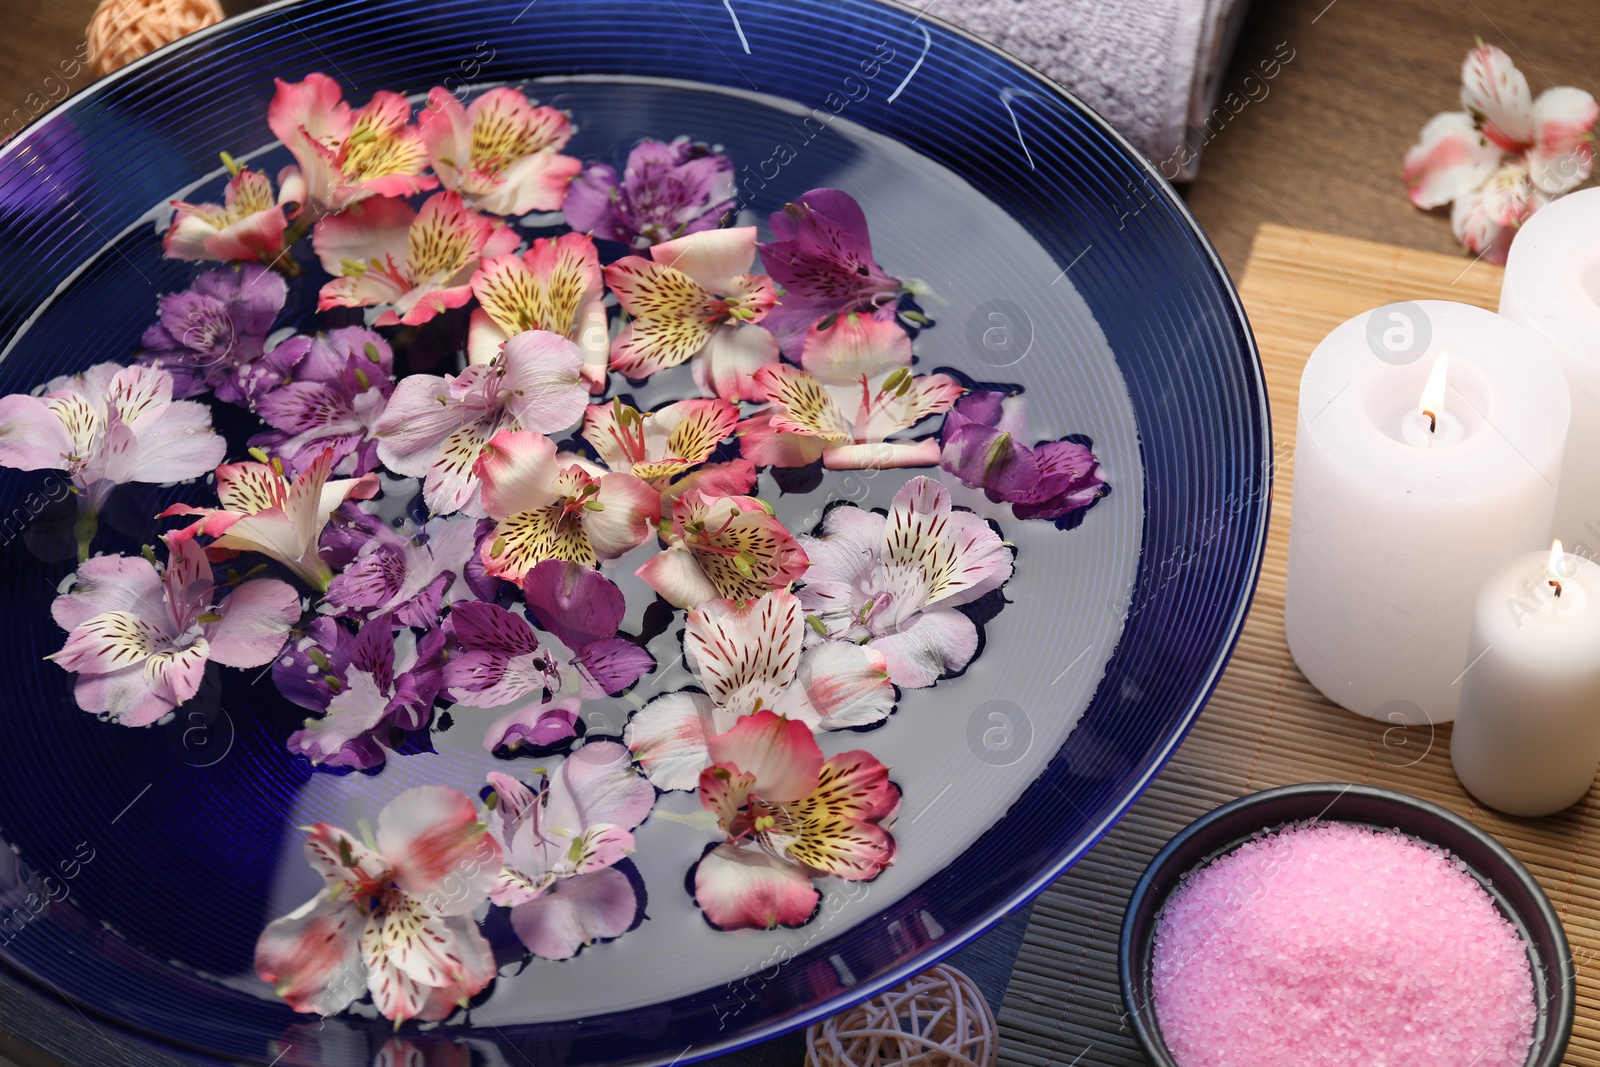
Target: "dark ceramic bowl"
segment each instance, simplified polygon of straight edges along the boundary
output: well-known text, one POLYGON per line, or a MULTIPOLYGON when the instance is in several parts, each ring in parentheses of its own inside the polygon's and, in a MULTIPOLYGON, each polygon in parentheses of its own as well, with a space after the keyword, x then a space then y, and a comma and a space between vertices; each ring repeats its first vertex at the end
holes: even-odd
MULTIPOLYGON (((1078 530, 1006 522, 1024 566, 974 668, 926 693, 870 740, 905 790, 899 862, 843 910, 798 932, 719 937, 695 916, 682 876, 694 857, 643 872, 651 925, 570 961, 509 966, 486 1002, 429 1031, 357 1013, 322 1022, 294 1012, 254 975, 253 948, 263 926, 314 892, 294 827, 318 819, 351 825, 405 787, 427 782, 479 788, 486 754, 464 725, 437 734, 436 753, 393 760, 381 775, 328 779, 283 745, 306 715, 242 672, 221 673, 218 713, 132 731, 78 711, 69 674, 43 659, 62 644, 48 609, 71 563, 36 560, 27 530, 55 484, 46 472, 0 471, 0 859, 0 977, 112 1030, 206 1062, 361 1067, 435 1048, 428 1061, 586 1066, 688 1063, 816 1021, 922 971, 1016 909, 1096 844, 1158 772, 1206 701, 1235 643, 1261 562, 1272 466, 1265 385, 1243 312, 1214 252, 1170 186, 1103 121, 1035 72, 915 8, 865 0, 297 0, 228 20, 94 83, 0 149, 0 394, 134 353, 161 294, 186 288, 195 269, 159 254, 167 200, 217 201, 224 178, 219 150, 273 174, 290 159, 266 126, 274 80, 326 70, 361 104, 379 87, 411 94, 515 84, 576 116, 571 155, 620 164, 638 138, 684 135, 723 146, 739 167, 741 207, 756 224, 808 189, 829 185, 860 194, 882 262, 937 287, 939 324, 919 336, 922 365, 1027 388, 1031 431, 1090 435, 1115 488, 1078 530)), ((151 516, 172 502, 205 503, 203 484, 131 497, 125 533, 108 521, 100 548, 137 554, 151 516)), ((845 481, 840 471, 834 498, 886 506, 899 479, 845 481)), ((312 284, 281 321, 309 328, 312 284)), ((249 428, 237 418, 225 427, 237 457, 249 428)), ((686 831, 655 819, 641 837, 686 831)), ((678 659, 665 632, 658 661, 678 659)))
POLYGON ((1539 1014, 1526 1067, 1558 1067, 1567 1048, 1575 1013, 1575 974, 1566 934, 1544 891, 1525 866, 1490 834, 1444 808, 1405 793, 1355 784, 1306 783, 1259 792, 1222 805, 1183 828, 1153 859, 1138 882, 1126 910, 1119 940, 1119 975, 1121 991, 1131 1028, 1148 1062, 1156 1067, 1180 1067, 1160 1034, 1153 1001, 1151 967, 1157 919, 1166 902, 1185 874, 1230 852, 1261 831, 1313 819, 1392 828, 1445 849, 1465 863, 1528 945, 1539 1014))

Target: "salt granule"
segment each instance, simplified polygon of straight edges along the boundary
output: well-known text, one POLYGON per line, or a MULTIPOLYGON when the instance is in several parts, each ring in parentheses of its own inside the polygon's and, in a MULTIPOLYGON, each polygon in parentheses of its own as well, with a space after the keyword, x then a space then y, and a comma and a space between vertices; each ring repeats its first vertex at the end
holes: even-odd
POLYGON ((1524 942, 1479 883, 1443 851, 1400 834, 1341 823, 1296 826, 1251 841, 1188 877, 1167 902, 1157 922, 1152 972, 1154 1008, 1163 1038, 1180 1067, 1284 1067, 1295 1063, 1373 1067, 1519 1067, 1526 1062, 1537 1014, 1529 958, 1524 942))

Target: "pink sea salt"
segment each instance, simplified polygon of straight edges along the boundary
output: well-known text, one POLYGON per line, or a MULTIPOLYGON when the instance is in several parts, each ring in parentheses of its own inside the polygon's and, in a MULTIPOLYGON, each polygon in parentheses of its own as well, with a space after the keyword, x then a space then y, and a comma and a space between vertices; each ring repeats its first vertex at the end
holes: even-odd
POLYGON ((1293 827, 1251 841, 1188 877, 1168 901, 1157 923, 1152 974, 1154 1007, 1162 1035, 1180 1067, 1278 1067, 1327 1064, 1378 1067, 1518 1067, 1526 1062, 1537 1014, 1529 958, 1524 942, 1479 883, 1445 852, 1402 835, 1338 822, 1293 827))

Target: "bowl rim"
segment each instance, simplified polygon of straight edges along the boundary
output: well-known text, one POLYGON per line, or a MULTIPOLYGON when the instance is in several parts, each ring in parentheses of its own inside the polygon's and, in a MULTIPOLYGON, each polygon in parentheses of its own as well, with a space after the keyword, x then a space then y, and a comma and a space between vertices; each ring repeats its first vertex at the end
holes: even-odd
MULTIPOLYGON (((1230 853, 1265 828, 1280 828, 1305 817, 1282 820, 1275 815, 1253 831, 1240 832, 1239 815, 1286 801, 1327 801, 1319 813, 1309 818, 1313 823, 1347 796, 1444 825, 1467 838, 1499 867, 1488 880, 1493 884, 1515 883, 1529 903, 1507 917, 1526 925, 1528 934, 1540 933, 1549 937, 1557 959, 1549 960, 1531 937, 1525 939, 1533 967, 1542 968, 1547 1010, 1543 1042, 1537 1028, 1525 1067, 1559 1067, 1563 1060, 1575 1020, 1575 968, 1566 932, 1546 892, 1528 868, 1498 839, 1475 823, 1436 803, 1401 791, 1357 783, 1310 782, 1265 789, 1227 802, 1193 820, 1170 839, 1142 871, 1127 904, 1118 938, 1118 981, 1126 1021, 1144 1057, 1154 1067, 1181 1067, 1164 1042, 1155 1016, 1154 1001, 1147 993, 1155 926, 1162 908, 1185 876, 1230 853), (1195 848, 1197 841, 1211 846, 1198 861, 1180 863, 1179 856, 1195 848)), ((1371 819, 1334 817, 1325 821, 1378 826, 1371 819)), ((1423 834, 1402 828, 1400 832, 1449 849, 1423 834)), ((1493 892, 1496 907, 1504 913, 1512 906, 1493 892)), ((1476 876, 1488 878, 1480 863, 1468 863, 1476 876)), ((1541 985, 1540 975, 1535 975, 1536 991, 1541 985)))
MULTIPOLYGON (((945 940, 935 942, 907 960, 828 998, 814 1002, 784 1016, 770 1016, 722 1041, 711 1041, 679 1054, 671 1063, 686 1064, 740 1050, 815 1023, 901 984, 972 943, 1040 894, 1104 838, 1165 768, 1212 697, 1238 645, 1259 585, 1269 535, 1271 498, 1277 467, 1271 461, 1272 415, 1260 352, 1237 286, 1204 229, 1162 171, 1107 120, 1076 95, 1021 58, 908 0, 859 0, 912 17, 912 25, 925 21, 1004 62, 1029 79, 1030 87, 1080 117, 1118 149, 1127 163, 1150 179, 1149 192, 1188 233, 1201 264, 1215 278, 1217 297, 1230 311, 1242 348, 1242 370, 1253 393, 1266 462, 1260 468, 1258 519, 1240 553, 1248 576, 1236 591, 1232 611, 1218 628, 1218 652, 1164 745, 1152 755, 1144 773, 1127 787, 1102 821, 1082 835, 1075 846, 1061 850, 1034 875, 945 940)), ((159 48, 98 79, 44 111, 0 148, 0 161, 22 148, 27 134, 81 104, 93 104, 97 93, 116 85, 175 52, 239 24, 314 5, 321 0, 276 0, 260 7, 224 19, 159 48)), ((185 1055, 214 1055, 58 990, 48 978, 0 952, 0 968, 13 983, 19 979, 36 999, 109 1023, 119 1035, 185 1055)), ((667 1064, 664 1056, 637 1060, 638 1064, 667 1064)))

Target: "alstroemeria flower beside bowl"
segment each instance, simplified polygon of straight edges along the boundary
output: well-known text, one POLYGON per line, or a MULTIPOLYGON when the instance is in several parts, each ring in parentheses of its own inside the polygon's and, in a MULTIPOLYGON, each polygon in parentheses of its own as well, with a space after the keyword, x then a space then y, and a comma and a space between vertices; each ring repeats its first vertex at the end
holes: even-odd
POLYGON ((1405 155, 1403 174, 1413 204, 1426 210, 1450 204, 1453 233, 1466 250, 1490 262, 1503 264, 1518 227, 1541 206, 1581 185, 1591 174, 1594 158, 1593 135, 1600 107, 1590 93, 1573 87, 1551 87, 1533 99, 1526 78, 1502 49, 1481 43, 1468 54, 1462 68, 1461 111, 1436 114, 1423 128, 1418 142, 1405 155))

